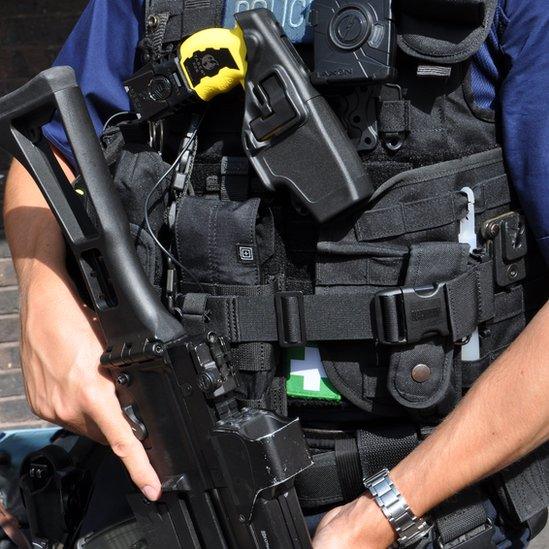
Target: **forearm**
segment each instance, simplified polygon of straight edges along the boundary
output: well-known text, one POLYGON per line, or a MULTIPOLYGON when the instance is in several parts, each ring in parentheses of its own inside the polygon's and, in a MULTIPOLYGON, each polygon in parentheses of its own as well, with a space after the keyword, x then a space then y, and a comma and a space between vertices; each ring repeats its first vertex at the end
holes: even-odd
MULTIPOLYGON (((65 276, 64 268, 65 258, 65 246, 59 226, 36 184, 22 165, 15 160, 11 167, 7 178, 4 202, 4 219, 6 234, 21 288, 24 292, 32 280, 41 273, 57 274, 59 276, 65 276)), ((73 175, 69 167, 58 155, 58 160, 69 179, 73 180, 73 175)))
MULTIPOLYGON (((148 460, 145 450, 134 434, 124 416, 116 395, 114 383, 99 365, 104 348, 104 342, 95 316, 81 301, 65 268, 65 243, 56 220, 36 185, 21 165, 14 161, 8 177, 4 212, 6 232, 19 279, 21 299, 21 360, 27 396, 33 411, 42 418, 100 442, 108 443, 116 455, 123 461, 135 483, 148 499, 157 499, 161 491, 160 481, 148 460)), ((58 158, 69 180, 74 177, 65 163, 58 158)))
POLYGON ((393 480, 407 499, 413 511, 420 516, 453 494, 519 459, 549 439, 549 320, 549 304, 546 304, 507 351, 482 375, 456 409, 427 440, 397 466, 391 473, 393 480))
MULTIPOLYGON (((477 381, 452 414, 420 445, 391 471, 391 477, 416 516, 423 516, 438 504, 464 488, 512 463, 549 439, 549 325, 549 305, 547 303, 513 344, 477 381)), ((320 549, 345 546, 377 549, 389 546, 397 538, 394 530, 377 505, 370 497, 363 495, 347 505, 331 510, 319 525, 312 545, 320 549)))

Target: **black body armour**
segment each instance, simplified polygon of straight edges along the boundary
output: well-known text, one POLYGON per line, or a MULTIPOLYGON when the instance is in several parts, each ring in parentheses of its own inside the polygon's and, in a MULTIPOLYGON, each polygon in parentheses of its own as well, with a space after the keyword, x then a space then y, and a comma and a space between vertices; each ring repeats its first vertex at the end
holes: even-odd
MULTIPOLYGON (((489 34, 496 0, 461 2, 454 0, 405 1, 394 6, 398 35, 397 76, 391 83, 374 86, 321 87, 355 144, 377 191, 361 210, 319 226, 284 194, 266 193, 249 165, 241 146, 242 90, 212 100, 198 135, 197 146, 173 181, 165 181, 152 196, 151 224, 185 269, 172 269, 144 229, 143 204, 146 195, 168 166, 155 149, 159 131, 144 139, 137 130, 109 130, 103 139, 128 211, 143 266, 190 332, 215 332, 230 339, 241 376, 241 404, 300 416, 316 461, 298 480, 297 487, 304 509, 313 512, 348 501, 363 491, 362 479, 401 460, 450 412, 473 382, 508 347, 547 298, 547 273, 521 215, 499 148, 494 113, 474 105, 470 87, 469 62, 489 34), (286 391, 287 347, 316 343, 330 384, 342 397, 338 400, 288 398, 286 391), (477 247, 460 242, 460 228, 473 210, 477 247), (478 359, 462 360, 462 350, 476 330, 480 351, 478 359)), ((549 501, 547 451, 543 449, 486 482, 506 520, 516 525, 529 521, 533 531, 549 501)), ((146 60, 170 52, 184 36, 202 28, 219 25, 221 7, 171 0, 147 1, 147 33, 143 45, 146 60)), ((477 487, 434 512, 441 546, 460 536, 485 532, 490 526, 477 487), (456 516, 466 517, 452 533, 456 516)), ((164 122, 161 138, 169 162, 188 124, 188 116, 184 112, 164 122)), ((288 157, 288 163, 300 163, 299 157, 288 157)), ((307 60, 311 52, 299 50, 307 60)))

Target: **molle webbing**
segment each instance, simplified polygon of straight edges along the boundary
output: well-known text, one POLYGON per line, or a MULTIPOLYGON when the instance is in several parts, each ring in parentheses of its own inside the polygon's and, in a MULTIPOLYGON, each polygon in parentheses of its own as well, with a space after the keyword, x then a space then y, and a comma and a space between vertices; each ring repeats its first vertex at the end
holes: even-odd
POLYGON ((222 0, 146 0, 145 8, 146 36, 156 57, 164 52, 166 45, 178 43, 188 36, 202 29, 221 26, 223 5, 222 0))
MULTIPOLYGON (((500 149, 401 173, 376 190, 376 204, 359 216, 354 228, 354 238, 339 239, 328 236, 318 243, 316 271, 316 295, 303 295, 298 292, 265 292, 252 277, 245 282, 246 294, 232 295, 226 291, 200 292, 210 294, 201 298, 202 310, 196 311, 197 296, 188 293, 180 304, 186 322, 194 322, 193 331, 208 319, 208 328, 217 330, 233 342, 278 341, 284 345, 297 345, 309 341, 372 340, 381 326, 389 342, 399 341, 402 328, 399 321, 406 298, 395 297, 393 302, 385 300, 386 307, 376 312, 373 307, 374 296, 381 290, 402 285, 414 245, 419 258, 422 245, 384 244, 383 239, 405 239, 437 231, 436 241, 441 239, 440 227, 444 229, 443 238, 454 242, 437 243, 441 256, 465 263, 460 268, 447 266, 448 276, 438 266, 429 276, 429 284, 445 284, 440 290, 438 305, 446 311, 439 319, 454 342, 469 336, 479 324, 492 318, 494 313, 494 295, 491 261, 467 264, 467 250, 457 242, 456 224, 467 214, 467 199, 460 189, 468 184, 474 190, 477 212, 486 216, 510 203, 509 191, 500 149)), ((183 226, 177 232, 180 259, 187 268, 199 273, 211 273, 213 257, 228 255, 231 263, 237 244, 256 244, 253 238, 245 236, 254 217, 250 213, 245 224, 236 213, 245 210, 229 204, 221 208, 216 200, 185 199, 179 208, 186 213, 180 216, 183 226), (228 242, 205 255, 203 245, 198 251, 202 255, 191 260, 187 257, 199 239, 218 244, 232 232, 241 235, 233 242, 228 242), (231 227, 229 216, 222 225, 209 223, 209 219, 221 219, 219 212, 235 211, 231 227), (215 230, 215 237, 195 235, 197 227, 206 232, 215 230), (200 218, 195 220, 199 210, 204 210, 200 218)), ((201 279, 202 283, 224 286, 232 282, 222 280, 201 279)), ((424 252, 437 253, 432 246, 424 252)), ((255 263, 249 263, 250 275, 255 263)), ((235 267, 242 270, 242 262, 235 267)))
MULTIPOLYGON (((264 198, 248 198, 241 202, 222 195, 220 184, 210 193, 184 198, 178 203, 176 234, 178 260, 200 280, 200 286, 183 273, 176 302, 186 329, 192 334, 212 330, 229 339, 238 355, 239 368, 247 377, 244 401, 263 403, 262 388, 272 381, 264 370, 276 361, 274 352, 267 353, 274 359, 260 362, 259 372, 251 364, 265 349, 252 353, 242 348, 249 345, 298 346, 317 341, 327 377, 343 398, 363 410, 389 417, 401 416, 406 412, 421 420, 446 414, 483 370, 514 339, 525 321, 525 282, 503 290, 494 284, 494 267, 500 265, 496 256, 457 241, 461 222, 470 211, 465 187, 473 191, 476 227, 510 211, 512 199, 500 149, 491 150, 399 173, 379 186, 365 211, 320 228, 315 247, 302 248, 297 245, 302 231, 278 216, 280 206, 264 198), (458 348, 479 327, 479 360, 461 362, 458 348), (291 270, 294 250, 310 268, 305 272, 291 270), (418 382, 418 364, 427 377, 418 382), (314 286, 299 283, 314 281, 314 286)), ((244 163, 239 162, 234 181, 237 186, 246 183, 244 163)), ((221 166, 207 172, 210 178, 222 181, 226 170, 221 166)), ((277 369, 277 378, 284 377, 284 370, 277 369)))

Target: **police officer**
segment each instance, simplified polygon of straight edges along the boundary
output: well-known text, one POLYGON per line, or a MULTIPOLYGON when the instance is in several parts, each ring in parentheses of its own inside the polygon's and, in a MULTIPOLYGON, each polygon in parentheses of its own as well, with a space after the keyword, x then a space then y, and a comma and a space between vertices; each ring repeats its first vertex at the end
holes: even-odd
MULTIPOLYGON (((81 301, 65 266, 65 248, 58 225, 28 173, 15 162, 8 176, 5 203, 5 225, 20 285, 22 334, 21 351, 27 394, 33 411, 41 417, 106 444, 122 459, 134 482, 151 501, 160 497, 160 483, 140 443, 136 440, 121 411, 111 380, 98 368, 103 347, 92 313, 81 301)), ((422 517, 440 503, 466 487, 522 458, 549 438, 549 309, 546 304, 509 348, 489 367, 446 420, 418 447, 390 471, 390 478, 416 517, 422 517)), ((549 175, 549 157, 545 148, 549 138, 549 103, 547 95, 549 80, 549 17, 544 1, 499 0, 489 38, 474 57, 470 83, 474 99, 480 109, 495 109, 506 162, 542 254, 549 263, 549 195, 543 187, 549 175)), ((141 0, 91 0, 55 63, 74 66, 98 134, 106 120, 117 112, 131 109, 122 83, 136 70, 136 49, 143 32, 143 6, 141 0)), ((398 536, 374 497, 374 491, 310 520, 316 527, 314 546, 321 549, 345 547, 388 547, 398 536)), ((274 8, 293 41, 307 40, 304 12, 307 4, 283 1, 274 8)), ((54 121, 44 130, 64 171, 73 178, 74 160, 61 126, 54 121)), ((511 540, 519 546, 527 545, 528 529, 511 529, 499 523, 492 539, 502 547, 511 540)), ((489 500, 486 504, 488 516, 498 515, 489 500)), ((228 1, 226 11, 232 13, 235 1, 228 1)))

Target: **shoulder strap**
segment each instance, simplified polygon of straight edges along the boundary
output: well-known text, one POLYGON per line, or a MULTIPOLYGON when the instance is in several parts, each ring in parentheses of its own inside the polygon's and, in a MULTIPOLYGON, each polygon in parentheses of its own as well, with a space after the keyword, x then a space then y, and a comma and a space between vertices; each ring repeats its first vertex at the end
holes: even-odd
POLYGON ((145 0, 145 23, 146 35, 153 57, 157 58, 163 54, 172 50, 175 44, 180 42, 186 37, 200 30, 211 27, 221 26, 223 14, 223 0, 145 0))

